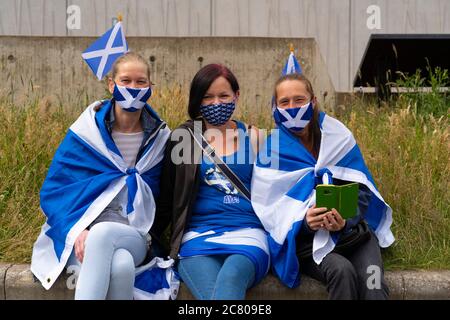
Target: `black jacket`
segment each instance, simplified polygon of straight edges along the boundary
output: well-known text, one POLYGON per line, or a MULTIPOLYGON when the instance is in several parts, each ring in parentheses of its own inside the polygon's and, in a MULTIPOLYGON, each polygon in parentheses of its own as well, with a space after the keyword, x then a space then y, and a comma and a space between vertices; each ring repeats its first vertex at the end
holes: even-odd
MULTIPOLYGON (((176 259, 179 251, 186 224, 191 215, 192 208, 198 192, 200 181, 200 167, 202 152, 201 148, 195 143, 187 128, 194 130, 194 121, 190 120, 180 126, 172 132, 166 147, 161 176, 160 189, 160 195, 156 203, 156 208, 155 219, 150 232, 153 238, 159 239, 169 224, 171 224, 170 251, 170 257, 176 259), (186 157, 182 162, 172 158, 172 151, 181 157, 186 157)), ((202 133, 205 129, 205 125, 202 123, 202 133)), ((201 123, 201 121, 196 121, 196 123, 201 123)))

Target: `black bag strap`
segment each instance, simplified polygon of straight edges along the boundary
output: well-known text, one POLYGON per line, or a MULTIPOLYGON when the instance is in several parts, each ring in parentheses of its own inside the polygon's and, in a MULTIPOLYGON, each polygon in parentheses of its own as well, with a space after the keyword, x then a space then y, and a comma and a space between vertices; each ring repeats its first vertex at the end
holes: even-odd
POLYGON ((215 165, 225 176, 230 182, 246 199, 250 201, 251 197, 250 192, 239 178, 228 166, 221 158, 216 155, 214 148, 210 145, 202 134, 200 134, 202 140, 201 142, 196 138, 194 134, 190 128, 188 129, 194 140, 201 148, 206 155, 210 158, 215 165))

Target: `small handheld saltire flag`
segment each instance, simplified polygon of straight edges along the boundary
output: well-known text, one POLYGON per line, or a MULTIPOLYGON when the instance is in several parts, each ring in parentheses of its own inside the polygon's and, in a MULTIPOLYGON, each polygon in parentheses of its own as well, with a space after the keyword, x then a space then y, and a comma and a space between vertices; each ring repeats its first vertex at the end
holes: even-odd
POLYGON ((289 56, 287 60, 282 72, 283 75, 294 73, 302 74, 302 70, 296 58, 292 49, 289 56))
POLYGON ((116 59, 127 52, 128 52, 128 46, 126 42, 121 21, 119 21, 82 53, 82 57, 86 62, 99 80, 100 80, 108 73, 116 59))
MULTIPOLYGON (((291 45, 290 54, 288 58, 282 71, 283 76, 287 74, 295 73, 302 74, 302 70, 294 54, 294 49, 292 45, 291 43, 291 45)), ((274 112, 276 111, 276 103, 274 95, 272 98, 272 111, 274 114, 276 123, 279 124, 280 122, 277 116, 274 112)))

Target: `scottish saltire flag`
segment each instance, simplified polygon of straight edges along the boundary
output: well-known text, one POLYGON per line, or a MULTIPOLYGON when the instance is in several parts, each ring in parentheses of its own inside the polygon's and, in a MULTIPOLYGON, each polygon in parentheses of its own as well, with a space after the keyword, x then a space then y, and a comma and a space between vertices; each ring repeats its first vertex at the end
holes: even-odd
POLYGON ((123 30, 122 23, 119 21, 82 53, 82 57, 86 62, 97 77, 99 81, 108 73, 116 59, 128 51, 128 48, 123 30))
MULTIPOLYGON (((288 58, 282 71, 282 75, 285 75, 295 73, 302 74, 302 70, 294 54, 293 50, 292 49, 288 58)), ((276 103, 274 95, 272 98, 272 111, 274 114, 275 120, 278 125, 283 119, 283 116, 287 119, 294 117, 295 117, 295 115, 291 115, 286 111, 282 111, 288 113, 285 115, 279 115, 275 114, 276 112, 276 103)))
MULTIPOLYGON (((390 229, 392 222, 392 210, 378 191, 357 144, 351 132, 340 122, 322 112, 319 118, 320 128, 322 136, 321 146, 317 160, 312 156, 298 139, 287 129, 281 126, 272 132, 272 136, 279 136, 276 140, 269 136, 266 140, 265 145, 260 151, 254 169, 251 188, 251 193, 252 204, 265 229, 269 233, 268 240, 272 264, 275 273, 287 287, 296 287, 300 282, 299 265, 296 253, 296 237, 304 220, 307 209, 315 203, 315 188, 318 183, 332 183, 333 178, 365 184, 373 194, 364 218, 375 233, 381 247, 387 247, 394 242, 394 237, 390 229)), ((313 244, 313 259, 319 265, 323 258, 332 251, 339 238, 339 232, 332 236, 328 231, 321 229, 315 233, 313 244)))
POLYGON ((291 51, 287 61, 283 69, 282 74, 283 75, 294 73, 302 74, 302 70, 295 56, 293 51, 291 51))
POLYGON ((150 97, 152 93, 151 87, 143 88, 132 88, 116 85, 114 87, 113 96, 116 102, 124 109, 131 112, 136 111, 141 109, 145 106, 146 102, 150 97))
POLYGON ((194 231, 189 231, 185 233, 182 239, 182 245, 178 257, 182 258, 200 255, 241 254, 245 256, 251 260, 255 268, 255 278, 253 286, 263 279, 270 267, 270 258, 266 232, 259 228, 246 228, 216 227, 206 226, 202 228, 198 228, 194 231))
POLYGON ((276 125, 283 125, 289 129, 298 132, 305 128, 313 116, 313 106, 312 102, 307 103, 309 104, 299 107, 289 108, 285 109, 281 108, 273 107, 273 115, 276 125))
POLYGON ((156 257, 147 264, 136 269, 136 274, 133 294, 134 300, 175 300, 177 296, 180 283, 180 279, 177 273, 173 271, 174 259, 165 260, 159 257, 156 257))
POLYGON ((98 112, 93 109, 102 102, 92 103, 70 127, 66 136, 56 152, 40 192, 40 200, 41 208, 47 219, 33 248, 31 270, 46 289, 50 288, 63 270, 71 253, 77 236, 89 226, 125 186, 128 194, 126 206, 129 225, 134 227, 145 236, 154 222, 155 206, 154 198, 159 192, 159 180, 164 150, 170 131, 150 106, 146 105, 147 109, 159 124, 134 168, 128 168, 105 126, 105 120, 111 111, 112 105, 108 100, 98 112))

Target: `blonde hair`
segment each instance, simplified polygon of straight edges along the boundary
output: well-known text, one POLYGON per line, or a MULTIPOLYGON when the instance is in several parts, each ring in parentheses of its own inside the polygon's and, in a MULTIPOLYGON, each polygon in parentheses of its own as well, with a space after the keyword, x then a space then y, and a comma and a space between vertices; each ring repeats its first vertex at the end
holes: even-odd
POLYGON ((116 77, 118 70, 120 64, 133 61, 134 62, 138 62, 143 64, 146 66, 148 79, 150 82, 150 66, 146 59, 145 59, 140 55, 137 53, 129 51, 115 60, 111 69, 109 78, 114 79, 116 77))

